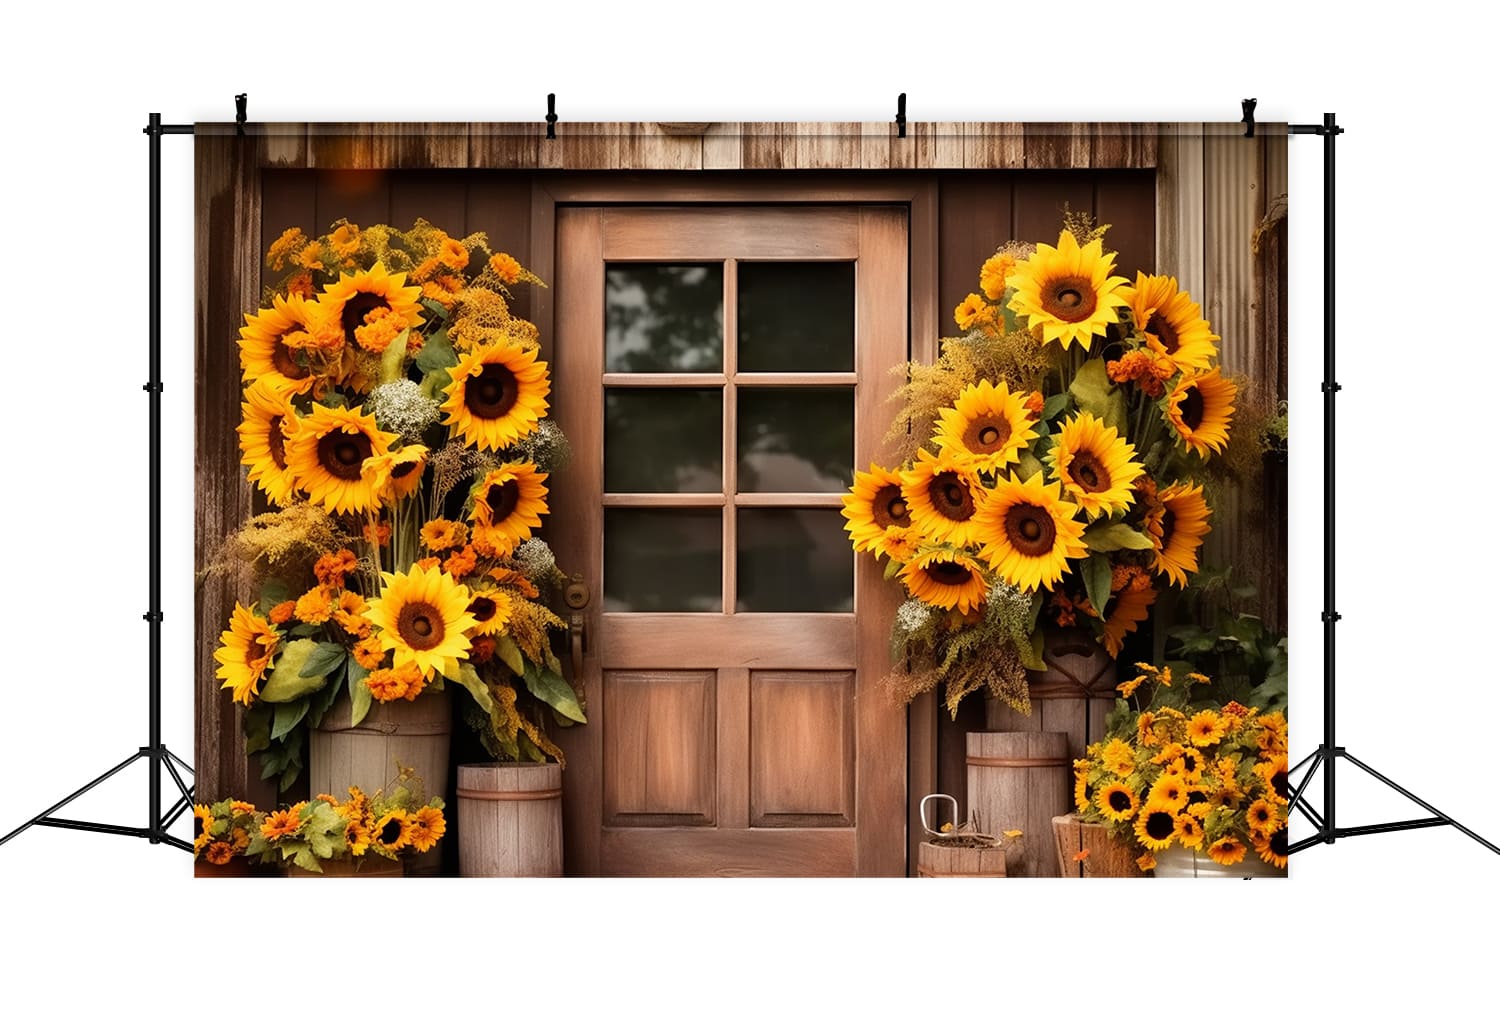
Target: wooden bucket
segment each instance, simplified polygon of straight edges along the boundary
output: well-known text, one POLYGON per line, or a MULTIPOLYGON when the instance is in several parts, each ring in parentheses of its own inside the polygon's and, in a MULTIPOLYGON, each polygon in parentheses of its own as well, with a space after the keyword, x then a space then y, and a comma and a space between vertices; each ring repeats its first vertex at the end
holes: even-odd
POLYGON ((1059 868, 1063 877, 1101 878, 1142 877, 1134 847, 1110 835, 1108 825, 1083 822, 1075 812, 1053 818, 1052 822, 1059 868), (1078 854, 1086 849, 1088 856, 1079 861, 1078 854))
POLYGON ((1071 800, 1071 760, 1068 749, 1069 735, 1059 732, 969 732, 967 737, 967 805, 980 830, 994 835, 1017 829, 1023 832, 1020 852, 1010 863, 1009 873, 1026 877, 1058 877, 1059 869, 1048 838, 1052 831, 1052 818, 1067 811, 1071 800))
MULTIPOLYGON (((412 767, 421 780, 427 797, 446 797, 451 729, 451 695, 446 691, 426 691, 414 701, 399 700, 384 704, 376 701, 357 728, 350 725, 352 708, 347 695, 342 696, 328 709, 318 728, 310 731, 308 775, 311 794, 326 793, 342 800, 350 786, 357 786, 370 796, 396 778, 399 765, 412 767)), ((440 844, 431 851, 411 857, 409 875, 439 874, 441 859, 440 844)))
POLYGON ((1044 634, 1043 657, 1049 667, 1045 672, 1028 671, 1028 685, 1033 712, 1028 716, 1017 712, 1002 701, 991 698, 986 699, 986 729, 999 732, 1062 732, 1069 736, 1068 755, 1075 759, 1084 757, 1088 744, 1104 739, 1106 718, 1114 708, 1118 675, 1115 662, 1087 630, 1051 630, 1044 634))
POLYGON ((460 875, 464 877, 561 877, 563 873, 562 798, 562 767, 556 764, 491 763, 459 766, 457 796, 460 875))
POLYGON ((392 860, 378 856, 366 856, 322 862, 322 874, 303 869, 295 864, 287 864, 286 878, 388 878, 404 876, 403 860, 392 860))
POLYGON ((952 877, 1007 877, 1006 862, 1006 851, 1003 847, 975 848, 941 846, 928 842, 922 842, 919 847, 917 877, 937 878, 952 877))

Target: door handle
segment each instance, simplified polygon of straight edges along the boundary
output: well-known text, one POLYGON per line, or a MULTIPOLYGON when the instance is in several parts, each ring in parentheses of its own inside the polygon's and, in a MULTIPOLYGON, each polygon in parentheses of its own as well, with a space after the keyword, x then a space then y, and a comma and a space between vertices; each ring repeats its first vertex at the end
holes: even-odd
POLYGON ((575 676, 581 674, 583 658, 589 649, 588 639, 587 618, 583 611, 591 602, 591 591, 581 574, 575 573, 564 589, 563 596, 564 603, 570 610, 568 628, 571 652, 575 676))

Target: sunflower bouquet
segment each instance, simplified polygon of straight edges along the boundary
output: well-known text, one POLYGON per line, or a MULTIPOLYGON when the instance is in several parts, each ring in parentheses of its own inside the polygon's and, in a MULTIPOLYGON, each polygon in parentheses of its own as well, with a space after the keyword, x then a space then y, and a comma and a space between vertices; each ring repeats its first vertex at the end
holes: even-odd
POLYGON ((937 363, 899 366, 909 379, 896 396, 904 405, 890 429, 901 463, 857 473, 842 512, 854 549, 887 559, 886 577, 899 577, 909 597, 894 616, 890 689, 905 700, 941 685, 951 714, 965 695, 981 690, 1029 712, 1026 670, 1040 668, 1043 630, 1085 627, 1117 658, 1165 586, 1183 587, 1198 568, 1198 552, 1212 517, 1203 481, 1228 444, 1237 388, 1217 367, 1217 335, 1174 278, 1138 273, 1134 284, 1113 274, 1116 254, 1104 250, 1104 227, 1070 213, 1055 245, 1009 241, 982 265, 977 292, 954 310, 962 336, 943 340, 937 363))
POLYGON ((194 805, 194 859, 221 867, 227 865, 236 857, 245 857, 260 814, 253 804, 238 800, 226 799, 210 805, 194 805))
POLYGON ((459 239, 419 219, 409 231, 339 221, 315 239, 289 227, 269 248, 266 265, 281 275, 239 333, 243 397, 239 442, 248 476, 270 507, 230 537, 213 569, 250 575, 255 597, 236 603, 215 655, 222 686, 243 706, 247 747, 284 789, 300 774, 305 736, 344 693, 356 726, 375 702, 410 701, 455 681, 474 698, 469 717, 495 756, 540 760, 561 755, 545 727, 584 721, 583 709, 552 650, 550 633, 564 624, 547 606, 562 576, 546 543, 532 535, 548 512, 546 480, 568 460, 567 440, 547 415, 550 384, 535 325, 511 312, 513 286, 543 283, 506 252, 492 252, 481 232, 459 239))
POLYGON ((1176 846, 1202 852, 1219 865, 1232 866, 1244 860, 1250 851, 1280 870, 1287 864, 1288 784, 1287 721, 1282 711, 1263 713, 1235 702, 1222 705, 1192 701, 1189 691, 1194 684, 1209 684, 1207 677, 1192 672, 1176 688, 1171 670, 1140 663, 1140 674, 1118 687, 1128 700, 1118 702, 1105 739, 1090 746, 1085 757, 1075 761, 1075 804, 1082 820, 1109 826, 1113 835, 1136 845, 1142 871, 1156 866, 1156 854, 1176 846), (1154 693, 1149 704, 1141 708, 1136 690, 1149 685, 1154 693))
POLYGON ((271 813, 258 813, 247 853, 266 864, 283 865, 289 862, 309 872, 322 873, 325 862, 352 859, 357 865, 364 858, 378 857, 392 862, 409 853, 425 853, 432 849, 447 831, 442 799, 423 800, 420 782, 412 779, 412 785, 400 784, 387 795, 383 787, 371 796, 351 786, 344 801, 325 793, 271 813))

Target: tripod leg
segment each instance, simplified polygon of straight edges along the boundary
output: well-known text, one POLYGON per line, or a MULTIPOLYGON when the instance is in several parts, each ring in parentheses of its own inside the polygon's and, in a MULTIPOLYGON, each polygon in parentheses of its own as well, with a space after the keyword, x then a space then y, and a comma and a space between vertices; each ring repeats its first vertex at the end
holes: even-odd
POLYGON ((186 798, 180 798, 165 813, 159 827, 161 831, 165 831, 184 813, 193 806, 186 798))
POLYGON ((1303 759, 1302 765, 1311 760, 1312 764, 1300 786, 1289 787, 1293 797, 1286 813, 1289 821, 1293 812, 1299 810, 1306 816, 1321 833, 1324 827, 1322 818, 1305 803, 1306 793, 1324 758, 1324 748, 1320 748, 1307 758, 1303 759))
POLYGON ((165 756, 173 761, 180 767, 190 774, 195 774, 194 768, 184 760, 173 753, 163 746, 162 751, 165 756))
POLYGON ((193 800, 193 792, 192 788, 187 786, 178 772, 175 766, 170 760, 164 759, 160 762, 167 770, 173 779, 181 794, 183 799, 191 804, 193 800))
POLYGON ((1500 847, 1461 824, 1387 777, 1345 752, 1343 757, 1385 785, 1432 813, 1496 854, 1500 854, 1500 847))
POLYGON ((137 751, 120 763, 39 814, 26 823, 0 838, 1 846, 24 831, 112 777, 145 755, 145 751, 137 751))
POLYGON ((1287 774, 1289 778, 1293 775, 1309 762, 1319 757, 1321 753, 1321 748, 1315 750, 1304 758, 1289 770, 1287 774))

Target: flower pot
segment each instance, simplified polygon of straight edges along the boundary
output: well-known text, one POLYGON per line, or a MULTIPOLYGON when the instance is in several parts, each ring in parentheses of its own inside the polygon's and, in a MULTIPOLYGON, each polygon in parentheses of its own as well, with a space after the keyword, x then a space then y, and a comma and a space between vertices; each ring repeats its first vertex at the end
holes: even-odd
POLYGON ((1224 866, 1215 862, 1204 852, 1186 848, 1174 844, 1170 849, 1155 853, 1156 863, 1153 875, 1158 878, 1286 878, 1286 869, 1277 868, 1261 859, 1253 850, 1248 851, 1244 859, 1236 865, 1224 866))
POLYGON ((309 871, 291 863, 286 866, 285 875, 289 878, 342 878, 357 877, 384 878, 403 877, 405 873, 403 861, 376 856, 355 857, 323 862, 321 873, 309 871))
MULTIPOLYGON (((396 778, 400 766, 414 769, 428 796, 446 797, 451 729, 451 695, 446 691, 427 690, 414 701, 400 700, 385 704, 375 702, 359 726, 351 726, 352 707, 346 694, 339 697, 310 734, 308 774, 312 794, 325 793, 342 799, 350 786, 357 786, 370 796, 396 778)), ((437 875, 442 860, 439 846, 427 853, 414 856, 408 873, 415 875, 437 875)))
POLYGON ((201 858, 194 860, 194 878, 236 878, 253 877, 259 873, 244 856, 237 856, 230 859, 226 864, 218 865, 201 858))
POLYGON ((1054 732, 967 732, 967 807, 977 818, 978 831, 997 836, 1012 829, 1022 831, 1019 852, 1012 854, 1007 867, 1008 874, 1024 877, 1056 877, 1059 872, 1050 837, 1052 818, 1067 811, 1071 797, 1071 760, 1068 754, 1068 735, 1054 732))
POLYGON ((1107 825, 1083 822, 1075 812, 1052 818, 1053 833, 1060 871, 1064 877, 1100 878, 1143 877, 1144 873, 1137 864, 1137 852, 1132 845, 1112 836, 1107 825), (1086 849, 1089 854, 1080 860, 1077 856, 1086 849))
POLYGON ((919 846, 917 877, 935 878, 958 877, 980 877, 999 878, 1008 877, 1007 866, 1007 849, 1000 847, 976 847, 940 846, 931 842, 923 842, 919 846))
POLYGON ((465 877, 561 877, 563 872, 562 843, 562 767, 556 764, 491 763, 459 766, 457 794, 460 874, 465 877))
POLYGON ((1115 661, 1089 631, 1082 629, 1048 629, 1044 634, 1043 659, 1049 667, 1044 671, 1028 671, 1028 687, 1033 710, 1030 715, 1021 714, 1002 701, 991 698, 986 699, 986 729, 999 732, 1062 732, 1068 735, 1069 758, 1082 758, 1089 744, 1103 739, 1107 714, 1114 708, 1118 678, 1115 661))

